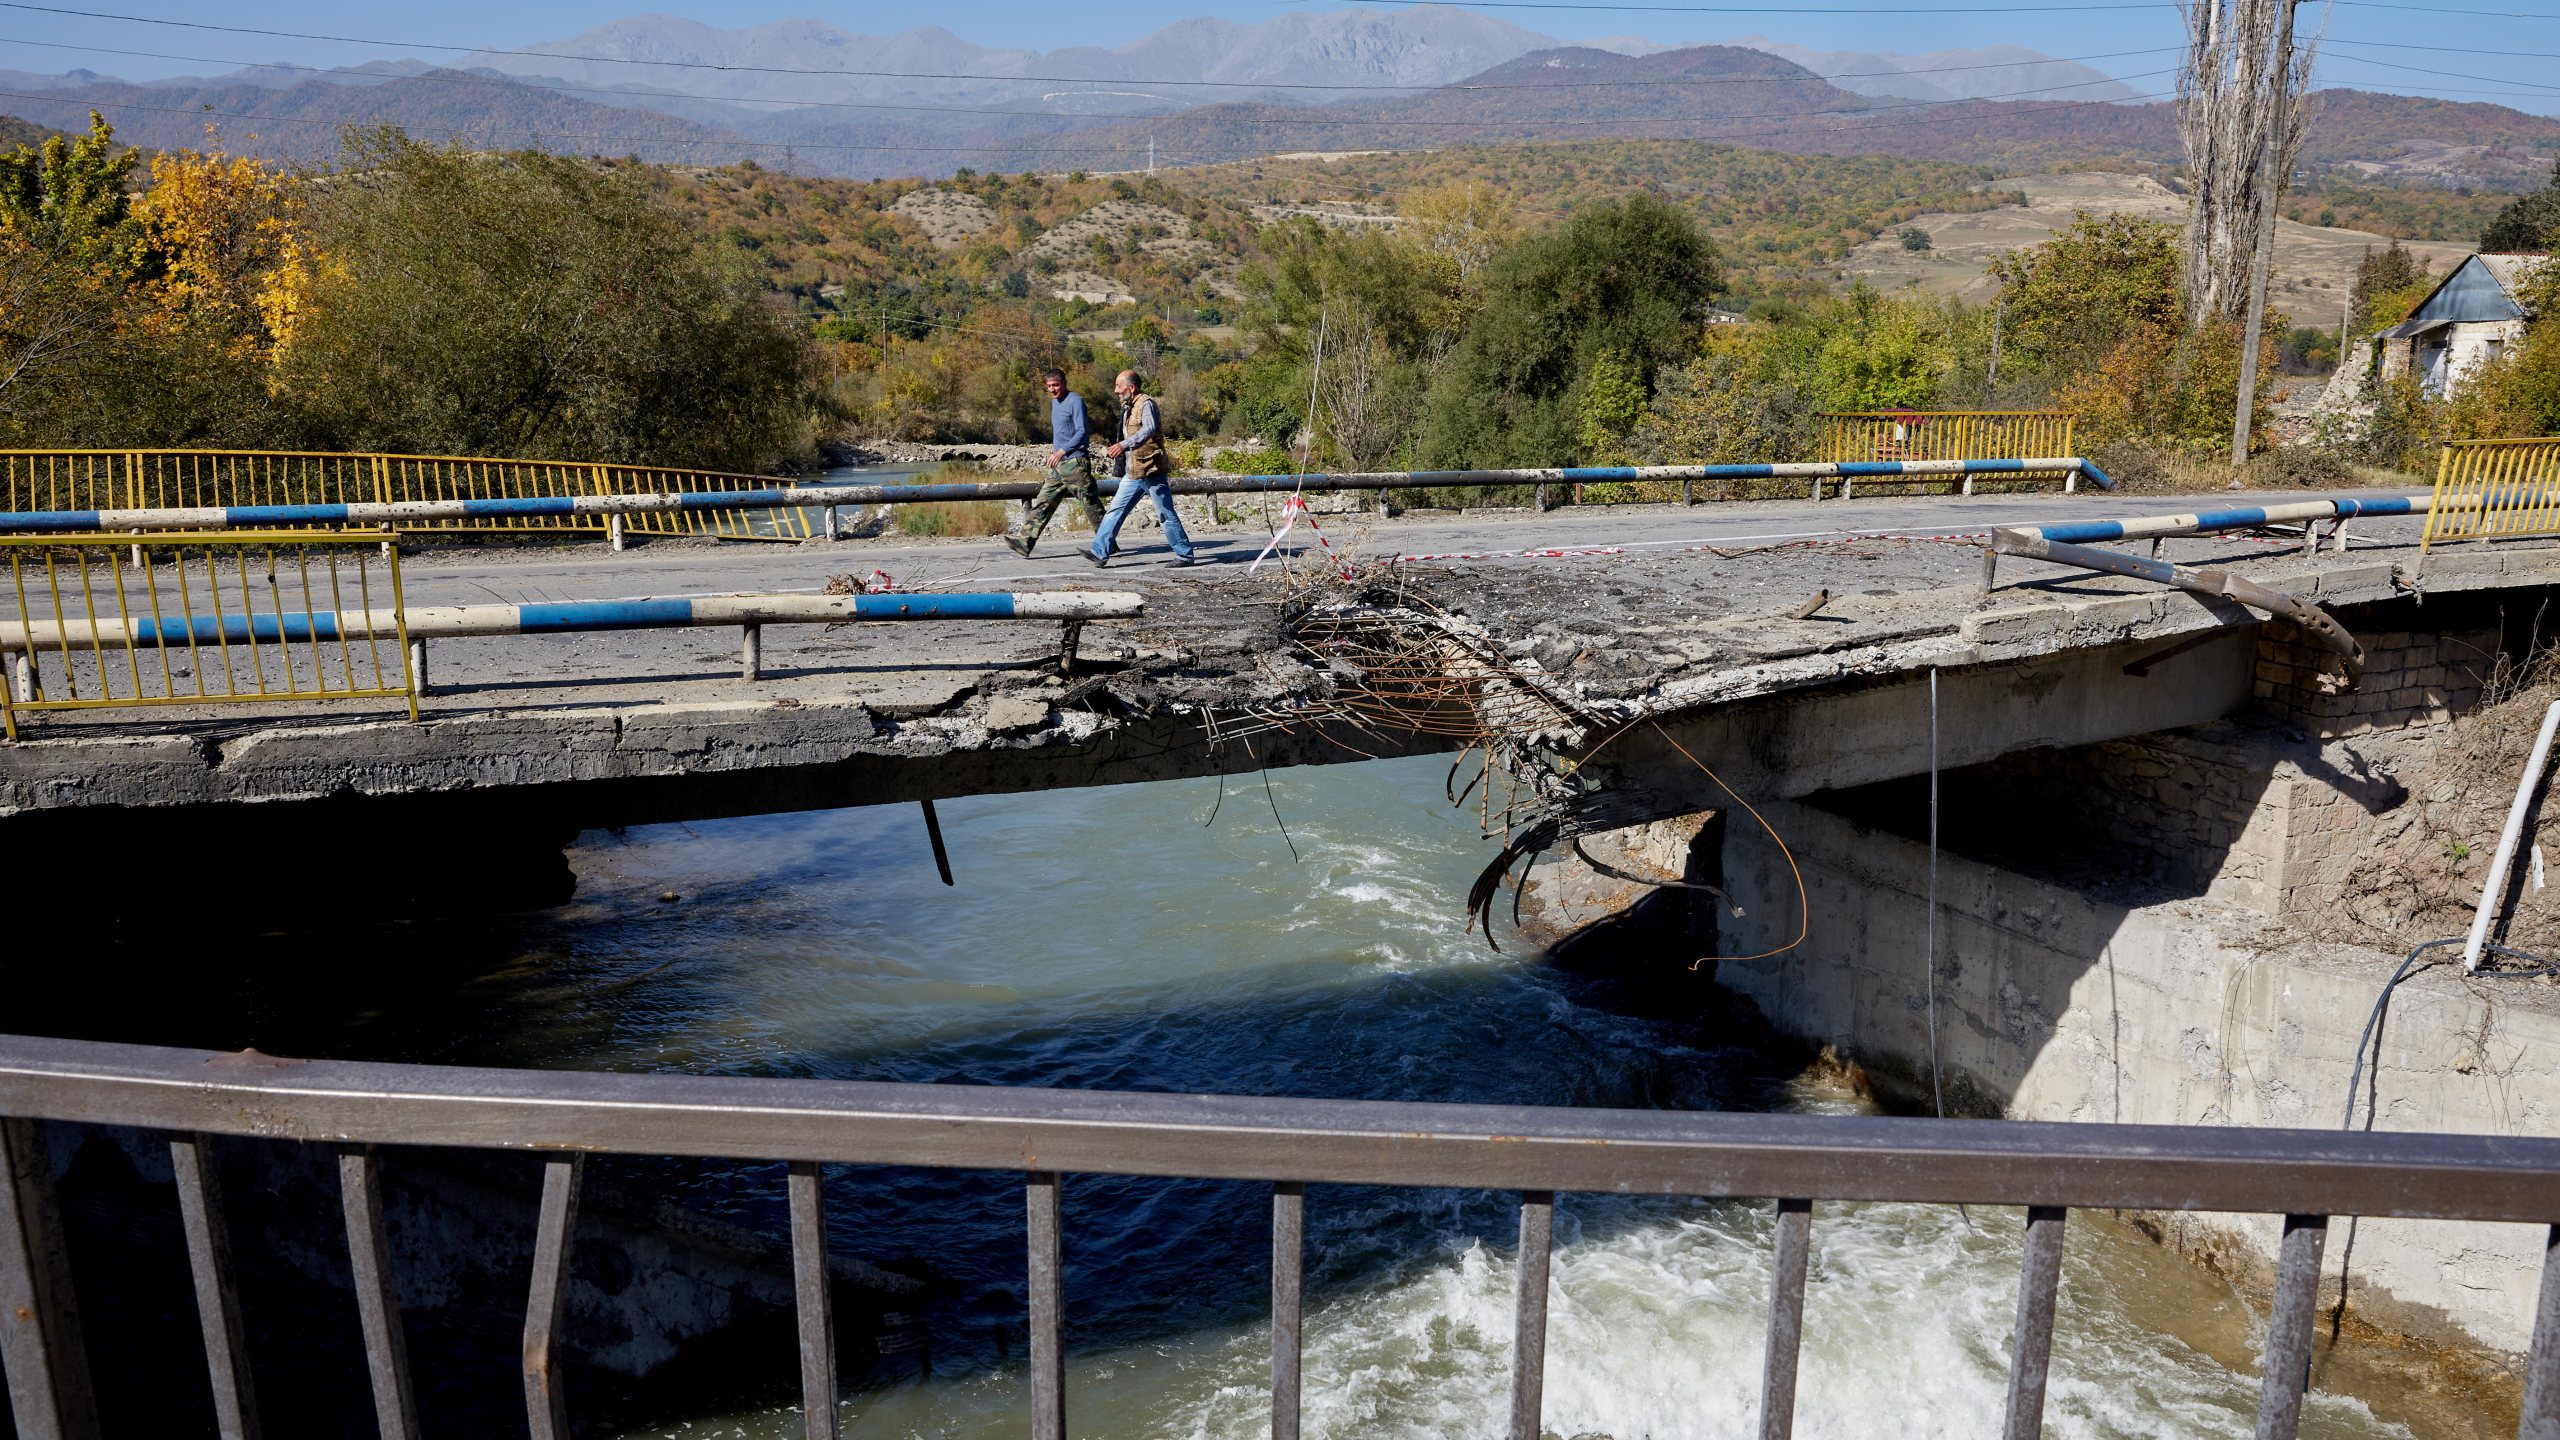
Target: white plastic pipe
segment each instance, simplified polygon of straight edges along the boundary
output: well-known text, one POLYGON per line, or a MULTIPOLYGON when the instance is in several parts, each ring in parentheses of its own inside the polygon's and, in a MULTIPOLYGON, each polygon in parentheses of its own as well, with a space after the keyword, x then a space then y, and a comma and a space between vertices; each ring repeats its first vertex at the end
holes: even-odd
POLYGON ((2465 972, 2477 970, 2491 923, 2522 835, 2523 826, 2560 725, 2560 701, 2555 701, 2548 710, 2521 778, 2493 859, 2464 951, 2465 972))

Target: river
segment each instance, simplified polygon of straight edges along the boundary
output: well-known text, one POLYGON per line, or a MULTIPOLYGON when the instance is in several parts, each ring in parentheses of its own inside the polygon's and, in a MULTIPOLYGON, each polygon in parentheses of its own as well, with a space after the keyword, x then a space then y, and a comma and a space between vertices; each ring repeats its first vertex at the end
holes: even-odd
MULTIPOLYGON (((587 834, 573 853, 579 897, 557 911, 424 927, 377 950, 361 974, 286 961, 147 1038, 432 1062, 818 1076, 927 1082, 1631 1107, 1848 1110, 1866 1103, 1818 1078, 1705 977, 1680 970, 1638 991, 1565 973, 1517 944, 1497 954, 1463 930, 1459 899, 1491 851, 1442 798, 1442 764, 1423 759, 1204 781, 950 801, 941 806, 959 886, 939 885, 914 807, 863 809, 587 834)), ((1092 1437, 1245 1437, 1268 1432, 1267 1188, 1069 1176, 1065 1188, 1070 1429, 1092 1437)), ((1734 1436, 1753 1433, 1769 1281, 1769 1205, 1564 1196, 1558 1205, 1546 1419, 1556 1437, 1734 1436)), ((1316 1186, 1307 1197, 1306 1433, 1313 1438, 1498 1434, 1506 1398, 1513 1266, 1511 1196, 1316 1186)), ((2015 1209, 1817 1206, 1797 1433, 1806 1437, 1979 1436, 1998 1431, 2023 1221, 2015 1209)), ((847 1433, 865 1438, 1023 1435, 1021 1177, 866 1169, 830 1175, 833 1243, 858 1256, 930 1259, 947 1284, 931 1315, 934 1379, 901 1365, 846 1401, 847 1433)), ((2255 1410, 2256 1315, 2229 1289, 2105 1219, 2074 1214, 2066 1256, 2047 1433, 2062 1438, 2246 1435, 2255 1410)), ((2470 1434, 2470 1427, 2343 1362, 2324 1366, 2302 1433, 2319 1438, 2470 1434)), ((780 1209, 773 1167, 686 1173, 691 1204, 771 1227, 780 1209)), ((631 1436, 796 1435, 789 1410, 732 1408, 650 1420, 631 1436)))

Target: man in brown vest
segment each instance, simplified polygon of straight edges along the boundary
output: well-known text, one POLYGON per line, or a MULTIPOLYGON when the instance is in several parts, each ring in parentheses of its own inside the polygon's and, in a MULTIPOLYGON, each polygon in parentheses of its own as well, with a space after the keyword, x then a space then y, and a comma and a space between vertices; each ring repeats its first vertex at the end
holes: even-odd
POLYGON ((1168 543, 1179 566, 1195 565, 1197 558, 1176 509, 1169 483, 1171 475, 1170 457, 1162 437, 1159 407, 1153 398, 1141 392, 1138 374, 1124 369, 1116 378, 1114 390, 1122 405, 1122 439, 1106 448, 1123 477, 1086 557, 1097 567, 1107 565, 1117 535, 1141 491, 1148 496, 1161 522, 1168 543))

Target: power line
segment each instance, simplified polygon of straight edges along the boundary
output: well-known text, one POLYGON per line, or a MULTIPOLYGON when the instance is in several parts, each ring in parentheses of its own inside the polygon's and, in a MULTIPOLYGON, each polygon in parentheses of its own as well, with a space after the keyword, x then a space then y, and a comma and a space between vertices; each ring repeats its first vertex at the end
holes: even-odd
MULTIPOLYGON (((1221 102, 1219 123, 1256 128, 1421 128, 1425 131, 1476 131, 1494 126, 1499 120, 1448 120, 1360 118, 1356 115, 1244 115, 1236 102, 1221 102)), ((996 110, 968 105, 895 105, 865 100, 757 100, 762 105, 790 105, 808 110, 871 110, 1045 120, 1165 120, 1165 113, 1094 113, 1061 116, 1046 110, 996 110)), ((1854 115, 2031 95, 2051 95, 2059 90, 2089 90, 2100 85, 2121 85, 2118 77, 2100 77, 2062 85, 2039 85, 2028 90, 2005 90, 1953 100, 1912 100, 1895 105, 1868 104, 1858 110, 1771 110, 1740 115, 1713 115, 1713 120, 1791 120, 1799 115, 1854 115)), ((536 85, 523 79, 496 79, 452 72, 431 72, 398 79, 565 95, 621 95, 625 97, 664 97, 668 100, 723 100, 715 95, 691 95, 687 92, 636 92, 581 85, 536 85)), ((1602 115, 1598 118, 1540 118, 1535 122, 1550 128, 1607 128, 1642 123, 1693 123, 1682 115, 1602 115)), ((99 51, 103 54, 145 54, 153 59, 180 59, 197 64, 237 64, 217 56, 193 56, 155 51, 99 51)), ((6 38, 0 44, 34 44, 51 49, 91 49, 83 46, 6 38)), ((311 69, 300 65, 251 61, 247 69, 311 69)), ((2158 69, 2130 76, 2130 80, 2172 73, 2158 69)), ((1808 74, 1802 82, 1821 82, 1808 74)))
MULTIPOLYGON (((1783 83, 1798 78, 1789 76, 1709 76, 1644 79, 1432 85, 1334 82, 1218 81, 1149 77, 1110 77, 785 67, 651 59, 557 51, 395 40, 237 26, 41 5, 22 0, 0 0, 0 8, 176 28, 387 48, 733 73, 885 79, 1145 85, 1243 90, 1307 90, 1337 92, 1411 92, 1445 90, 1523 90, 1689 86, 1716 83, 1783 83)), ((2021 62, 1992 62, 1820 75, 1821 79, 1876 78, 2018 67, 2031 64, 2068 63, 2161 53, 2184 47, 2150 48, 2021 62)), ((22 44, 253 67, 307 69, 278 62, 247 62, 208 57, 178 56, 46 42, 16 41, 22 44)), ((727 99, 731 97, 682 96, 686 98, 727 99)))
MULTIPOLYGON (((1665 5, 1659 4, 1587 3, 1583 0, 1442 0, 1460 9, 1507 9, 1682 14, 1790 15, 1811 14, 1885 15, 2010 14, 2094 13, 2178 8, 2174 0, 2117 0, 2113 3, 2067 5, 2041 4, 1946 6, 1665 5)), ((1403 6, 1411 0, 1345 0, 1345 3, 1403 6)))
POLYGON ((2560 52, 2537 52, 2479 48, 2364 41, 2330 38, 2321 42, 2325 47, 2350 46, 2358 48, 2457 54, 2501 58, 2545 58, 2560 59, 2560 52))
MULTIPOLYGON (((2340 62, 2373 66, 2398 71, 2478 81, 2492 84, 2522 86, 2528 91, 2560 95, 2560 87, 2499 77, 2447 71, 2382 61, 2356 55, 2339 55, 2330 58, 2340 62)), ((2464 92, 2467 93, 2513 94, 2520 92, 2508 91, 2464 92)))
MULTIPOLYGON (((1063 146, 867 144, 733 140, 716 137, 632 137, 494 126, 450 130, 444 138, 493 141, 500 135, 520 136, 532 141, 583 141, 603 145, 691 146, 780 153, 786 158, 800 151, 837 153, 938 154, 969 156, 1026 155, 1073 157, 1087 168, 1098 158, 1137 151, 1136 140, 1063 146)), ((1854 111, 1788 112, 1720 117, 1724 120, 1799 119, 1808 123, 1745 132, 1682 136, 1622 136, 1627 139, 1678 140, 1730 145, 1745 141, 1794 136, 1828 136, 1938 124, 1977 122, 2006 117, 1970 113, 1929 118, 1880 119, 1854 124, 1812 122, 1875 115, 1879 110, 1940 108, 1988 102, 1998 97, 1978 97, 1854 111)), ((0 98, 81 109, 103 108, 256 122, 323 125, 342 130, 364 123, 359 120, 214 110, 210 107, 159 106, 0 90, 0 98)), ((2015 114, 2098 104, 2089 101, 2019 102, 2015 114)), ((1184 158, 1193 165, 1243 163, 1196 153, 1184 158)), ((1689 124, 1686 117, 1660 117, 1619 123, 1689 124)), ((2148 79, 2176 72, 2163 70, 2132 75, 2124 79, 2148 79)), ((2137 91, 2139 98, 2162 102, 2167 96, 2137 91)), ((1481 143, 1522 143, 1486 137, 1481 143)), ((1480 121, 1470 123, 1489 131, 1494 125, 1480 121)))
MULTIPOLYGON (((664 138, 642 137, 640 143, 669 146, 696 146, 781 152, 809 151, 950 154, 1028 154, 1090 157, 1117 149, 1134 149, 1134 144, 1106 145, 1097 143, 1074 148, 1004 146, 996 144, 956 146, 889 144, 870 145, 790 142, 681 136, 664 138)), ((364 124, 354 119, 226 111, 196 106, 158 106, 27 92, 0 91, 0 99, 66 106, 80 110, 121 110, 285 124, 320 125, 342 130, 364 124)), ((635 143, 632 138, 581 132, 536 130, 517 127, 470 127, 447 132, 447 140, 502 135, 626 144, 635 143)))
MULTIPOLYGON (((1603 3, 1599 0, 1441 0, 1461 9, 1503 9, 1621 13, 1783 15, 1814 14, 1878 15, 1991 14, 2062 14, 2179 8, 2174 0, 2123 0, 2119 3, 2068 5, 2037 4, 1964 6, 1841 6, 1689 5, 1603 3)), ((2391 0, 2327 0, 2334 5, 2444 15, 2484 16, 2505 19, 2560 20, 2560 14, 2396 3, 2391 0)), ((1343 0, 1343 4, 1404 5, 1411 0, 1343 0)))
MULTIPOLYGON (((778 105, 801 109, 835 109, 1054 120, 1156 121, 1187 112, 1089 112, 1078 115, 984 107, 811 100, 736 99, 693 92, 618 89, 476 76, 446 70, 392 78, 396 81, 453 84, 518 91, 706 101, 729 104, 778 105)), ((1346 126, 1457 129, 1478 128, 1487 122, 1461 119, 1368 119, 1336 114, 1293 116, 1224 116, 1221 123, 1264 128, 1304 128, 1310 126, 1346 126)), ((0 37, 1 43, 212 64, 237 64, 245 68, 328 73, 311 67, 281 62, 240 62, 218 57, 122 50, 0 37)), ((1594 128, 1655 119, 1649 116, 1539 119, 1541 125, 1580 128, 1594 128)), ((2097 79, 1969 98, 2049 94, 2056 91, 2120 83, 2114 76, 2097 79)), ((1789 111, 1721 117, 1746 120, 1801 113, 1789 111)), ((1801 84, 1817 78, 1807 77, 1767 77, 1801 84)), ((1952 101, 1917 101, 1922 105, 1956 103, 1952 101)), ((1880 105, 1871 109, 1906 108, 1880 105)))
POLYGON ((2329 3, 2354 7, 2431 14, 2478 16, 2507 19, 2560 20, 2560 13, 2460 8, 2390 2, 2390 0, 2329 0, 2329 3))

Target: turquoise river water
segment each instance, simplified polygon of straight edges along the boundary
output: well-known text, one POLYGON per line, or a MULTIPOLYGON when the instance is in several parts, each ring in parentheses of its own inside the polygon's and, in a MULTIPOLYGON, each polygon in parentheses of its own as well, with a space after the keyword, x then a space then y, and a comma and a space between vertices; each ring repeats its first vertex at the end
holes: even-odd
MULTIPOLYGON (((1459 898, 1492 851, 1442 797, 1442 764, 1428 760, 1280 772, 1270 783, 1201 781, 944 802, 957 889, 938 884, 914 806, 816 813, 586 835, 573 855, 580 895, 562 909, 452 927, 455 963, 314 995, 308 985, 231 997, 270 1050, 437 1062, 840 1077, 924 1082, 1633 1107, 1842 1110, 1863 1102, 1804 1077, 1804 1061, 1702 976, 1680 971, 1635 988, 1566 972, 1517 944, 1498 954, 1464 931, 1459 898)), ((1267 1188, 1069 1176, 1065 1193, 1071 1431, 1088 1437, 1246 1437, 1268 1433, 1267 1188)), ((1767 1204, 1564 1196, 1558 1207, 1546 1416, 1554 1436, 1660 1440, 1754 1434, 1773 1220, 1767 1204)), ((1307 1200, 1306 1434, 1336 1440, 1496 1435, 1507 1399, 1514 1226, 1511 1196, 1317 1186, 1307 1200)), ((2016 1210, 1837 1204, 1817 1208, 1797 1435, 1975 1437, 1997 1433, 2023 1224, 2016 1210)), ((886 1370, 844 1403, 848 1434, 861 1437, 1025 1436, 1020 1176, 867 1169, 830 1177, 831 1233, 841 1249, 885 1260, 926 1256, 945 1280, 930 1317, 935 1378, 886 1370)), ((2247 1435, 2255 1407, 2256 1318, 2238 1295, 2124 1229, 2075 1215, 2067 1253, 2046 1434, 2073 1440, 2247 1435)), ((2328 1439, 2472 1433, 2408 1389, 2326 1366, 2303 1433, 2328 1439)), ((686 1175, 689 1202, 770 1226, 780 1210, 773 1166, 686 1175)), ((630 1435, 776 1437, 799 1433, 787 1408, 731 1409, 651 1420, 630 1435)))

